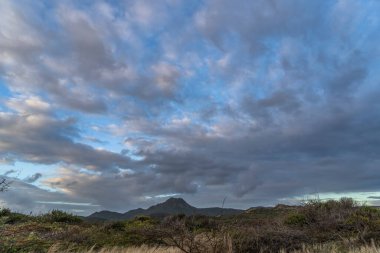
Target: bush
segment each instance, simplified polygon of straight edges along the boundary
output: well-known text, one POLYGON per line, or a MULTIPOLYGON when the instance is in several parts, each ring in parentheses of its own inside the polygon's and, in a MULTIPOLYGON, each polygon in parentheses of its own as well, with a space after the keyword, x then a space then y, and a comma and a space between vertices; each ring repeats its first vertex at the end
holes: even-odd
POLYGON ((154 219, 149 216, 139 215, 141 216, 136 216, 134 219, 135 221, 139 221, 143 223, 146 222, 150 223, 150 221, 151 223, 154 219))
POLYGON ((310 240, 306 235, 294 230, 280 231, 269 231, 262 230, 258 231, 253 229, 249 229, 245 230, 241 229, 234 234, 232 240, 233 244, 234 252, 292 252, 301 248, 304 243, 310 240))
POLYGON ((157 222, 154 218, 147 216, 138 216, 133 219, 128 221, 126 221, 126 227, 129 229, 136 229, 149 228, 157 224, 157 222))
POLYGON ((325 201, 315 200, 311 200, 305 203, 303 207, 300 210, 300 214, 301 213, 305 216, 306 224, 314 229, 323 231, 333 229, 339 229, 344 226, 348 217, 358 208, 358 204, 354 200, 350 198, 342 198, 339 200, 331 200, 325 201))
POLYGON ((219 229, 217 222, 214 219, 207 216, 201 215, 197 215, 193 216, 187 217, 185 223, 186 227, 192 231, 197 232, 203 232, 217 230, 219 229))
POLYGON ((42 216, 42 220, 43 220, 47 222, 53 222, 72 223, 70 224, 77 223, 81 223, 82 221, 83 220, 79 217, 69 213, 62 211, 58 210, 54 210, 49 213, 42 216))
POLYGON ((0 211, 0 217, 8 216, 11 215, 11 210, 7 208, 2 208, 0 211))
POLYGON ((10 213, 7 217, 6 221, 5 219, 5 224, 14 224, 28 221, 29 219, 30 218, 26 215, 17 213, 10 213))
POLYGON ((116 221, 106 225, 105 228, 107 230, 124 231, 126 227, 124 222, 120 221, 116 221))
POLYGON ((300 213, 293 213, 291 214, 290 214, 286 217, 284 222, 286 225, 295 226, 303 226, 307 224, 307 221, 305 215, 300 213))
POLYGON ((346 221, 348 225, 352 225, 353 226, 358 230, 371 229, 375 229, 380 228, 380 210, 376 209, 377 208, 366 206, 364 206, 359 208, 348 217, 346 221))

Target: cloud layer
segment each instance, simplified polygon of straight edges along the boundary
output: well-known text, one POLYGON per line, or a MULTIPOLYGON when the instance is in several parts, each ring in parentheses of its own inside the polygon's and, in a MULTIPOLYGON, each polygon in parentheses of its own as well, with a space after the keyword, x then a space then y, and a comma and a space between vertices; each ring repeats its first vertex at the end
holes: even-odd
POLYGON ((163 1, 93 1, 86 4, 68 0, 59 2, 43 1, 1 1, 0 7, 0 162, 7 165, 2 173, 17 182, 9 192, 0 196, 6 204, 19 209, 46 210, 59 206, 69 210, 88 212, 100 209, 124 210, 141 205, 148 205, 166 194, 179 194, 199 205, 218 204, 226 195, 231 205, 245 207, 288 201, 313 193, 329 194, 369 193, 371 199, 379 190, 380 105, 377 101, 380 94, 379 56, 380 4, 376 1, 238 1, 218 0, 196 1, 167 0, 163 1), (19 163, 30 165, 18 179, 13 173, 19 163), (21 193, 30 188, 27 196, 21 193))

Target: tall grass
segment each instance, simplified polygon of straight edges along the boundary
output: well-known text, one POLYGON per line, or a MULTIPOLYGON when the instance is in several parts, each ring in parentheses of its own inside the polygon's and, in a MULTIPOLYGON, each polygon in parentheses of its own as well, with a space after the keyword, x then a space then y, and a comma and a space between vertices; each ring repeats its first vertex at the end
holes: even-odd
MULTIPOLYGON (((360 248, 349 249, 343 248, 336 244, 326 244, 322 245, 305 246, 302 250, 290 252, 293 253, 380 253, 380 248, 376 247, 374 244, 360 247, 360 248)), ((176 248, 162 247, 158 247, 144 246, 137 247, 119 248, 120 247, 109 248, 105 248, 98 250, 90 249, 86 251, 75 252, 78 253, 182 253, 184 252, 176 248)), ((74 251, 66 250, 59 250, 57 246, 52 246, 48 252, 49 253, 71 253, 74 251)), ((219 253, 226 253, 233 252, 229 249, 225 249, 227 250, 219 253)), ((279 253, 287 253, 284 249, 279 253)), ((204 253, 209 253, 208 251, 204 253)), ((267 251, 263 251, 263 253, 267 251)))
POLYGON ((125 248, 117 247, 108 248, 104 248, 97 250, 93 248, 89 249, 86 251, 73 251, 69 249, 65 250, 61 250, 59 245, 54 245, 49 249, 48 253, 74 253, 72 252, 81 253, 181 253, 183 252, 178 249, 173 247, 157 247, 147 246, 143 245, 139 247, 129 247, 125 248))
MULTIPOLYGON (((291 253, 380 253, 380 248, 375 245, 373 241, 371 245, 366 245, 359 247, 353 248, 341 247, 343 246, 335 243, 307 246, 303 247, 303 249, 298 251, 294 251, 291 253)), ((283 253, 287 253, 284 251, 280 252, 283 253)))

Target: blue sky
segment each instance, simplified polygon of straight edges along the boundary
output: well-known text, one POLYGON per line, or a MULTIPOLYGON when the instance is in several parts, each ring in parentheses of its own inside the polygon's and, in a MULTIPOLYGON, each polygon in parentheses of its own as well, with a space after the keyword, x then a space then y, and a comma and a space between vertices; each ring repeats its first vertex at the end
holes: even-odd
POLYGON ((103 209, 122 211, 159 202, 170 196, 180 196, 197 206, 219 205, 227 197, 226 206, 245 208, 280 203, 295 203, 301 199, 318 195, 323 198, 353 197, 376 205, 380 197, 379 150, 380 138, 379 81, 380 5, 378 1, 277 1, 242 1, 216 0, 194 1, 177 0, 73 1, 4 1, 0 5, 0 174, 13 182, 10 190, 0 195, 1 204, 23 212, 42 212, 57 208, 83 214, 103 209))

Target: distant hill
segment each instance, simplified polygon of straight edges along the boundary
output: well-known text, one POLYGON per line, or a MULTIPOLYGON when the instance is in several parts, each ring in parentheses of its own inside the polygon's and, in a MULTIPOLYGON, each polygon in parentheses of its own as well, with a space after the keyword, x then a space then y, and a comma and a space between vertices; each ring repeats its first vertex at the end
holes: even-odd
POLYGON ((92 221, 101 220, 124 220, 131 219, 137 216, 144 215, 156 217, 164 217, 170 215, 180 214, 191 215, 204 215, 208 216, 229 215, 239 214, 243 212, 243 210, 235 209, 214 207, 208 208, 197 208, 192 206, 185 201, 181 198, 170 198, 162 203, 157 204, 145 209, 140 208, 131 210, 125 213, 121 213, 108 211, 104 211, 96 212, 85 218, 92 221))

